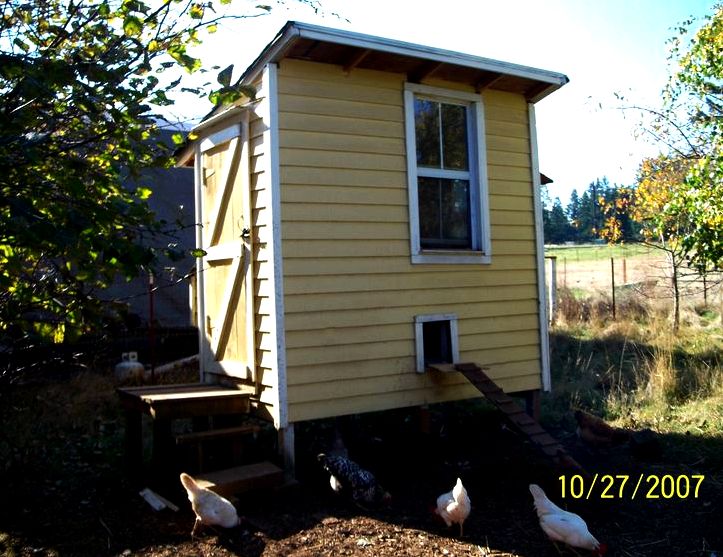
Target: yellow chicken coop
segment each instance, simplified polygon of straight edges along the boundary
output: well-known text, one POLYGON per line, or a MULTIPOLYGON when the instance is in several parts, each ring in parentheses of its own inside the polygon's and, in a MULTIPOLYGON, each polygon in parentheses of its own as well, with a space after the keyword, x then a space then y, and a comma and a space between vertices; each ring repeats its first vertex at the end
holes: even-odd
POLYGON ((293 426, 300 421, 478 397, 479 393, 462 374, 432 371, 430 366, 474 361, 485 367, 489 376, 508 393, 534 393, 550 388, 541 213, 534 105, 569 81, 562 74, 424 46, 290 21, 244 73, 239 83, 255 87, 256 96, 216 110, 194 129, 195 138, 182 152, 178 164, 195 167, 197 245, 206 252, 197 267, 197 304, 202 382, 235 383, 253 391, 251 409, 275 423, 289 458, 293 458, 293 426))

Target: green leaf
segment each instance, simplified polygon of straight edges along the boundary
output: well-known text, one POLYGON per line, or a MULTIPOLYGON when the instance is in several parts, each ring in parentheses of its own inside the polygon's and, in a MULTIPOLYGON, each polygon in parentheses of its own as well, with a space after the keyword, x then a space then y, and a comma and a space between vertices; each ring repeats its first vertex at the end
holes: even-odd
POLYGON ((153 193, 151 189, 143 187, 138 187, 135 192, 137 197, 143 200, 147 200, 152 194, 153 193))
POLYGON ((204 9, 202 5, 197 3, 191 5, 189 12, 190 17, 193 19, 199 20, 203 18, 204 14, 204 9))
POLYGON ((13 43, 26 53, 30 50, 30 46, 20 38, 15 38, 13 42, 13 43))
POLYGON ((230 85, 234 65, 232 64, 217 74, 217 79, 218 83, 225 87, 229 87, 230 85))
POLYGON ((138 36, 142 33, 143 29, 143 25, 140 19, 137 16, 129 15, 124 19, 123 25, 123 29, 125 34, 129 36, 138 36))
POLYGON ((192 257, 197 258, 205 257, 208 253, 204 250, 199 248, 197 248, 189 250, 189 253, 192 257))

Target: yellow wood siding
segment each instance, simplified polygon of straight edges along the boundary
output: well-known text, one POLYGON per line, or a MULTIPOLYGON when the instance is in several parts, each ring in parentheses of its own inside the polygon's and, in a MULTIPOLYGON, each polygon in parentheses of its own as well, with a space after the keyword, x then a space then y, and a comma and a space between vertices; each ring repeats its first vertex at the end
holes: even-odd
MULTIPOLYGON (((279 128, 284 295, 289 421, 293 421, 473 397, 479 395, 458 373, 443 377, 415 372, 414 315, 454 312, 458 318, 460 359, 490 366, 490 375, 509 391, 540 388, 540 357, 534 222, 527 102, 520 95, 490 91, 483 93, 485 116, 493 263, 486 265, 411 265, 403 99, 404 75, 353 69, 348 75, 339 67, 285 59, 279 66, 279 128)), ((257 293, 259 325, 265 323, 263 286, 257 293)), ((268 339, 261 330, 259 351, 268 339)), ((260 277, 265 264, 257 261, 260 277)))

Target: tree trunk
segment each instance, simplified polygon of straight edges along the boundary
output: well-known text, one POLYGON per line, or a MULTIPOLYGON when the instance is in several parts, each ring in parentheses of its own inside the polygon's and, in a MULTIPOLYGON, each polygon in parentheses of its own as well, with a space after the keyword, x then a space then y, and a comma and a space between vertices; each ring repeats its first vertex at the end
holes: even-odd
POLYGON ((671 282, 673 298, 672 323, 673 332, 677 334, 680 326, 680 301, 679 276, 679 270, 680 264, 673 253, 671 251, 668 255, 671 269, 671 282))

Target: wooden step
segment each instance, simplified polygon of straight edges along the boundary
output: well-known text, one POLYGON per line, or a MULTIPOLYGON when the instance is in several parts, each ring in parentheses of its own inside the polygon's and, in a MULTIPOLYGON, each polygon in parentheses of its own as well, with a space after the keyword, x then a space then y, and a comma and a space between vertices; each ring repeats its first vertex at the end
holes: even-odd
POLYGON ((204 447, 206 442, 221 440, 225 440, 231 443, 238 443, 243 436, 258 433, 262 428, 256 424, 246 424, 238 426, 206 430, 179 434, 174 435, 175 442, 177 446, 186 446, 195 447, 196 455, 196 470, 202 473, 205 469, 204 447))
POLYGON ((255 424, 246 424, 246 425, 224 428, 213 429, 201 431, 178 434, 174 436, 177 445, 200 443, 204 441, 233 437, 249 434, 254 434, 260 431, 260 426, 255 424))
POLYGON ((282 485, 284 480, 284 471, 271 462, 265 461, 206 473, 199 476, 196 480, 202 486, 226 497, 256 489, 266 489, 282 485))

